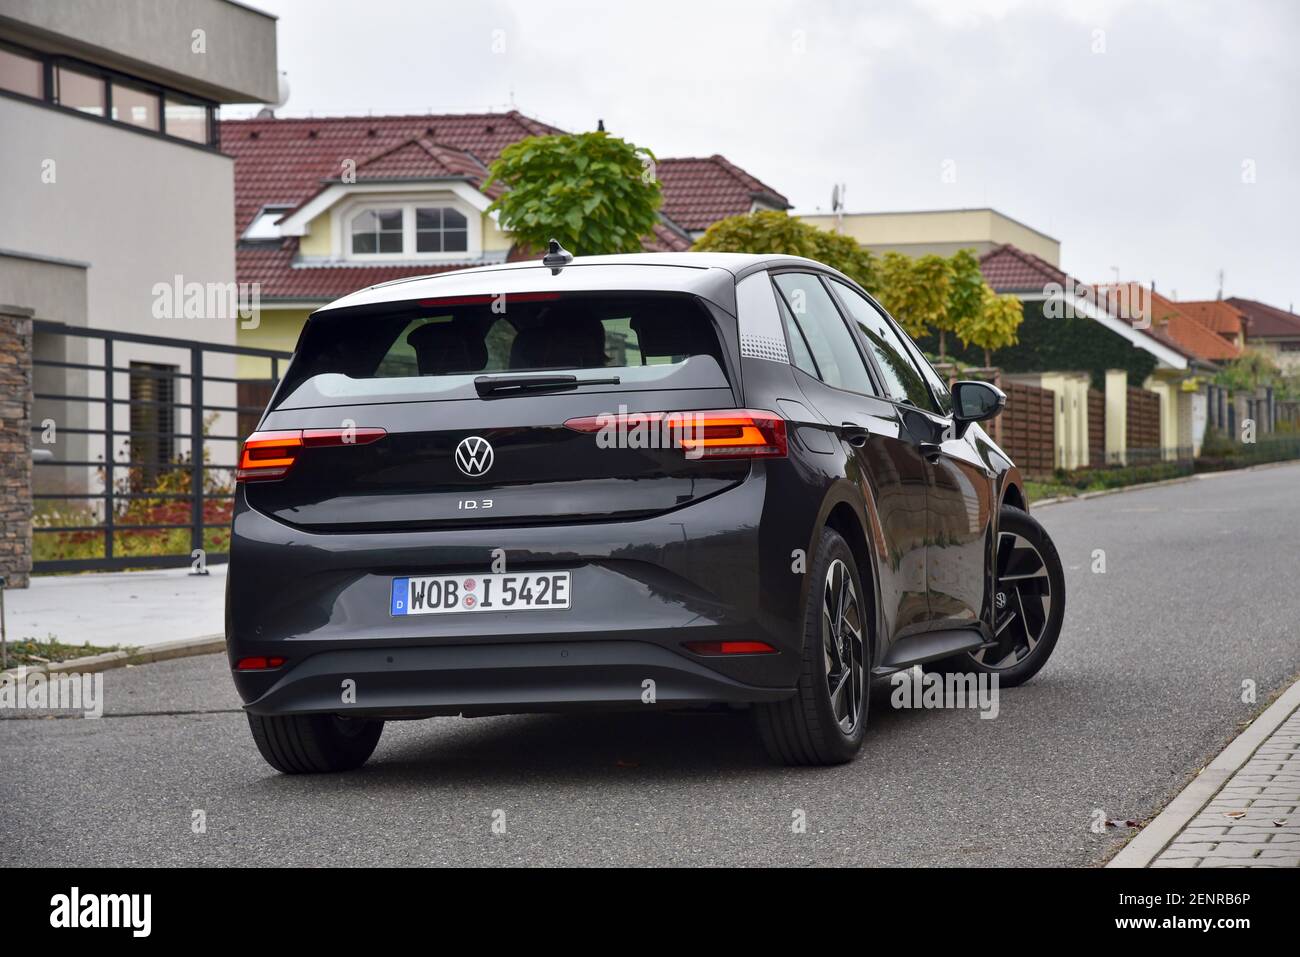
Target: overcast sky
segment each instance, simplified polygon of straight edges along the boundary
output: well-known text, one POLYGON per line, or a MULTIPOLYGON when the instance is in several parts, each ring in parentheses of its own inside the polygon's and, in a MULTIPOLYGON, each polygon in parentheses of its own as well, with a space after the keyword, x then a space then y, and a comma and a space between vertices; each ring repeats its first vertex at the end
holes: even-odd
POLYGON ((722 153, 789 197, 798 213, 827 208, 833 183, 845 182, 849 212, 990 206, 1060 240, 1064 269, 1084 281, 1140 280, 1181 298, 1213 298, 1223 269, 1226 293, 1300 308, 1300 4, 1294 0, 1231 2, 1088 0, 970 0, 743 2, 503 0, 252 0, 255 6, 278 15, 279 56, 292 91, 281 115, 476 111, 514 107, 572 132, 593 129, 601 117, 609 130, 666 157, 722 153))

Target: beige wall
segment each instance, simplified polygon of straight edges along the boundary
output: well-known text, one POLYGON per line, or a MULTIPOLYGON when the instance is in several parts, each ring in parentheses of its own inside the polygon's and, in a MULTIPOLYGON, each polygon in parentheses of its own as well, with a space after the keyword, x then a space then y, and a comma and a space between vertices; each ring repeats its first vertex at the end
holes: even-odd
POLYGON ((227 0, 4 0, 0 5, 0 33, 49 51, 65 53, 222 102, 275 102, 278 98, 275 17, 227 0), (194 30, 204 30, 204 52, 194 52, 194 30))
MULTIPOLYGON (((260 321, 255 328, 240 328, 238 332, 238 345, 242 347, 278 350, 292 352, 305 321, 314 309, 301 307, 283 309, 264 304, 260 313, 260 321)), ((239 356, 236 376, 241 379, 262 379, 271 377, 271 365, 269 359, 250 356, 239 356)), ((279 370, 282 376, 286 365, 281 362, 279 370)))
MULTIPOLYGON (((1004 243, 1009 243, 1059 266, 1060 242, 991 209, 974 209, 887 213, 846 213, 839 219, 839 231, 876 252, 896 251, 915 256, 931 253, 949 255, 961 248, 975 248, 980 254, 1004 243)), ((818 214, 799 217, 820 229, 836 229, 836 216, 818 214)))

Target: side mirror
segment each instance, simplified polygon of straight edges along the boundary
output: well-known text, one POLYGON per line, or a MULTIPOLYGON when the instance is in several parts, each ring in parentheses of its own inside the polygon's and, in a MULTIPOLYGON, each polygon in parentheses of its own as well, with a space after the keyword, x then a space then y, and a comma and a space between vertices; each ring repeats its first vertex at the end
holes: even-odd
POLYGON ((956 382, 952 388, 953 418, 958 427, 958 436, 962 435, 970 423, 991 419, 1000 413, 1006 405, 1007 397, 1003 391, 987 382, 974 380, 956 382))

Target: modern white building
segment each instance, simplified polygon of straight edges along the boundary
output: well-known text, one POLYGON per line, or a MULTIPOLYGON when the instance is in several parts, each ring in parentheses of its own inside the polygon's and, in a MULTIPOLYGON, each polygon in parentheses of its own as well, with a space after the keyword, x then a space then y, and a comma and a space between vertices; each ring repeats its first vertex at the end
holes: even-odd
MULTIPOLYGON (((276 102, 279 88, 274 17, 232 0, 0 0, 0 304, 31 309, 37 322, 221 345, 236 342, 234 160, 220 151, 217 112, 220 104, 276 102)), ((31 410, 34 429, 33 449, 67 462, 140 461, 166 464, 189 450, 190 354, 187 350, 129 341, 113 342, 113 374, 105 381, 103 338, 54 334, 39 327, 34 339, 34 390, 37 394, 102 397, 138 400, 135 404, 114 403, 112 450, 106 448, 104 401, 38 399, 31 410), (131 431, 175 432, 170 436, 132 438, 131 431)), ((36 491, 103 492, 102 479, 91 465, 35 469, 36 491)), ((204 358, 205 375, 233 378, 234 356, 212 353, 204 358)), ((213 381, 204 394, 205 404, 234 406, 234 386, 213 381)), ((234 415, 222 414, 209 425, 213 434, 234 434, 234 415)), ((228 459, 236 453, 233 441, 211 453, 228 459)))

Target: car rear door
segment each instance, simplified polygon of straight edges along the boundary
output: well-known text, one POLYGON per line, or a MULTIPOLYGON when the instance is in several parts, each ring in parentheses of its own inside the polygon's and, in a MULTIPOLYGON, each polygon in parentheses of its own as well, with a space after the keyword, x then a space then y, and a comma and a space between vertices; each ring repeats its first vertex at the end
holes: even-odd
POLYGON ((853 320, 859 336, 872 357, 905 426, 923 453, 928 488, 926 565, 931 622, 957 627, 978 622, 988 594, 994 502, 993 476, 965 438, 956 438, 947 388, 908 338, 874 302, 844 282, 832 279, 831 286, 853 320))
POLYGON ((834 441, 848 441, 859 467, 855 478, 862 484, 863 496, 883 535, 883 548, 875 557, 888 642, 905 635, 924 623, 929 617, 925 586, 926 475, 918 446, 907 434, 893 405, 874 394, 878 389, 847 325, 819 274, 800 271, 778 271, 773 277, 796 377, 807 399, 827 421, 816 425, 830 430, 834 441))

